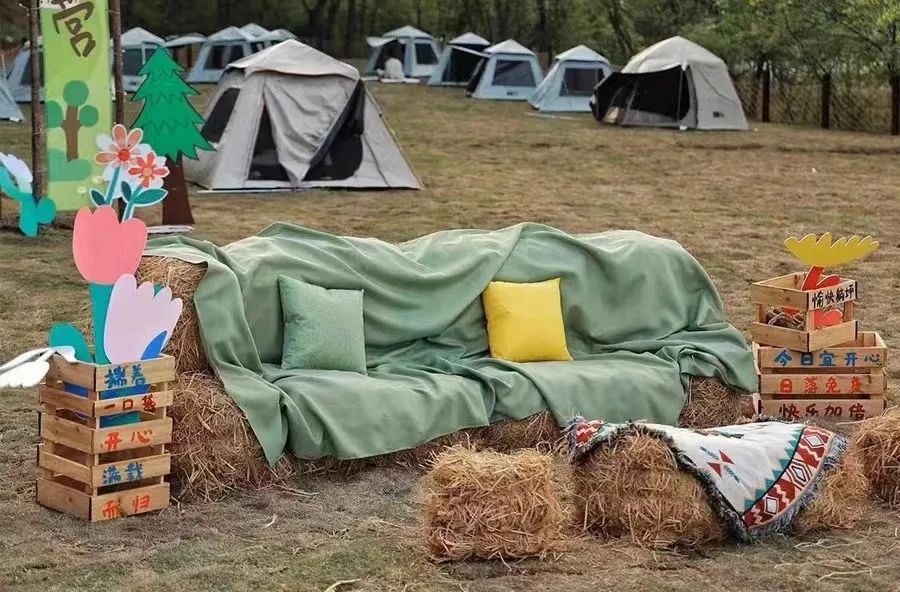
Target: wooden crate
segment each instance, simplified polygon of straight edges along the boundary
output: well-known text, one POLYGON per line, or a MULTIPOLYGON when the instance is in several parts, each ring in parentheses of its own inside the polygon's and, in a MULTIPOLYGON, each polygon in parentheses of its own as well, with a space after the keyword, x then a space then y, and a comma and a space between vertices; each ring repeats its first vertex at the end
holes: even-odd
POLYGON ((96 365, 78 362, 70 364, 57 355, 50 359, 50 371, 38 391, 41 406, 37 462, 41 473, 37 483, 37 499, 40 504, 93 522, 162 509, 169 504, 169 485, 165 480, 171 469, 171 458, 164 446, 171 441, 172 421, 165 411, 174 402, 169 383, 175 379, 174 359, 169 356, 127 364, 96 365), (101 420, 124 413, 134 414, 134 421, 126 424, 101 427, 101 420), (79 389, 86 393, 85 397, 68 391, 79 389))
POLYGON ((887 356, 887 347, 878 332, 862 332, 851 342, 810 352, 753 344, 758 376, 757 411, 762 414, 795 420, 820 419, 847 420, 854 421, 881 414, 885 407, 886 378, 884 372, 887 356))
POLYGON ((798 272, 755 283, 751 287, 751 299, 757 308, 757 317, 750 329, 752 340, 757 343, 804 352, 810 352, 858 340, 858 326, 853 317, 858 288, 856 280, 845 279, 835 286, 809 291, 800 290, 806 272, 798 272), (767 313, 775 308, 797 309, 806 313, 806 327, 800 330, 766 324, 767 313), (812 311, 834 307, 843 310, 843 323, 819 329, 814 328, 812 311))

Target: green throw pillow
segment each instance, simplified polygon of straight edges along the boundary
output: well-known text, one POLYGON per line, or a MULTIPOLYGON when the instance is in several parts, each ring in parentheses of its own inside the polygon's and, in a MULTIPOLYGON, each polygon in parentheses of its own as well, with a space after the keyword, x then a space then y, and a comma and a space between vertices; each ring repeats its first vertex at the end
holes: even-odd
POLYGON ((366 368, 362 290, 327 289, 284 276, 278 277, 284 323, 282 369, 316 369, 350 371, 366 374, 366 368))

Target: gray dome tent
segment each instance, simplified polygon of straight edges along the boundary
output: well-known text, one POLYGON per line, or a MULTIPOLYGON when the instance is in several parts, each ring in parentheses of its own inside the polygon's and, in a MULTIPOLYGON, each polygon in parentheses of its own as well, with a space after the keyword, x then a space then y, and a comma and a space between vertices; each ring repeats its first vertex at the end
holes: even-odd
POLYGON ((586 46, 579 45, 555 56, 552 67, 529 100, 529 104, 538 111, 559 112, 590 112, 590 98, 597 84, 612 72, 608 59, 586 46))
POLYGON ((380 37, 366 37, 367 44, 373 49, 363 72, 368 76, 376 74, 379 70, 384 69, 385 63, 391 56, 399 58, 403 64, 404 76, 411 78, 426 78, 430 76, 438 63, 439 47, 431 35, 412 26, 405 26, 387 32, 380 37))
POLYGON ((186 160, 184 166, 186 179, 213 190, 244 191, 325 187, 340 188, 422 188, 384 122, 379 108, 367 91, 356 69, 295 40, 287 40, 230 65, 211 98, 202 133, 216 148, 216 152, 198 152, 198 161, 186 160))
POLYGON ((428 82, 429 86, 466 86, 484 55, 483 51, 490 46, 490 42, 474 33, 469 32, 452 39, 441 54, 439 61, 428 82))
POLYGON ((598 85, 594 93, 592 107, 595 118, 601 121, 629 126, 679 127, 683 129, 732 130, 744 130, 748 128, 743 109, 724 61, 701 46, 682 37, 676 36, 660 42, 636 54, 620 72, 612 74, 598 85))

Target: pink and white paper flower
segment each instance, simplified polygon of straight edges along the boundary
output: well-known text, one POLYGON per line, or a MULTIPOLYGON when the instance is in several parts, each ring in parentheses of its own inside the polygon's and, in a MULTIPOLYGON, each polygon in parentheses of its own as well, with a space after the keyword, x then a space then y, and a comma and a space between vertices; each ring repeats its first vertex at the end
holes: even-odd
POLYGON ((135 276, 128 274, 121 276, 114 284, 108 308, 104 333, 104 348, 107 356, 111 363, 122 363, 140 360, 151 343, 158 339, 164 333, 163 341, 158 346, 158 350, 162 349, 172 334, 183 307, 181 299, 172 297, 172 292, 167 286, 156 292, 153 284, 149 281, 138 285, 135 276))

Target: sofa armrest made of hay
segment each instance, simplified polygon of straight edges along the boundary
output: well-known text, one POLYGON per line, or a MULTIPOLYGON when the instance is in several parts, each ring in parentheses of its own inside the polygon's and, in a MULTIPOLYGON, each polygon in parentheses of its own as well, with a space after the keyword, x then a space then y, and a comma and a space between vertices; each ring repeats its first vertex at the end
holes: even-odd
MULTIPOLYGON (((152 241, 139 271, 144 280, 165 281, 186 303, 186 319, 172 340, 170 352, 177 357, 179 374, 212 371, 244 415, 270 464, 287 451, 302 459, 360 459, 411 449, 445 435, 511 420, 522 420, 549 413, 558 427, 577 414, 620 421, 643 419, 675 426, 687 411, 692 377, 714 377, 732 388, 718 388, 710 425, 718 425, 742 414, 736 392, 755 389, 753 357, 741 333, 724 321, 721 301, 703 268, 678 243, 627 230, 576 236, 545 226, 527 223, 496 231, 447 230, 397 245, 375 239, 340 237, 279 222, 255 236, 221 247, 180 236, 152 241), (281 274, 328 288, 363 289, 368 375, 337 371, 281 369, 283 324, 277 279, 281 274), (480 295, 490 281, 531 282, 559 276, 567 342, 574 361, 515 363, 490 358, 480 295)), ((691 425, 704 412, 690 409, 691 425)))

